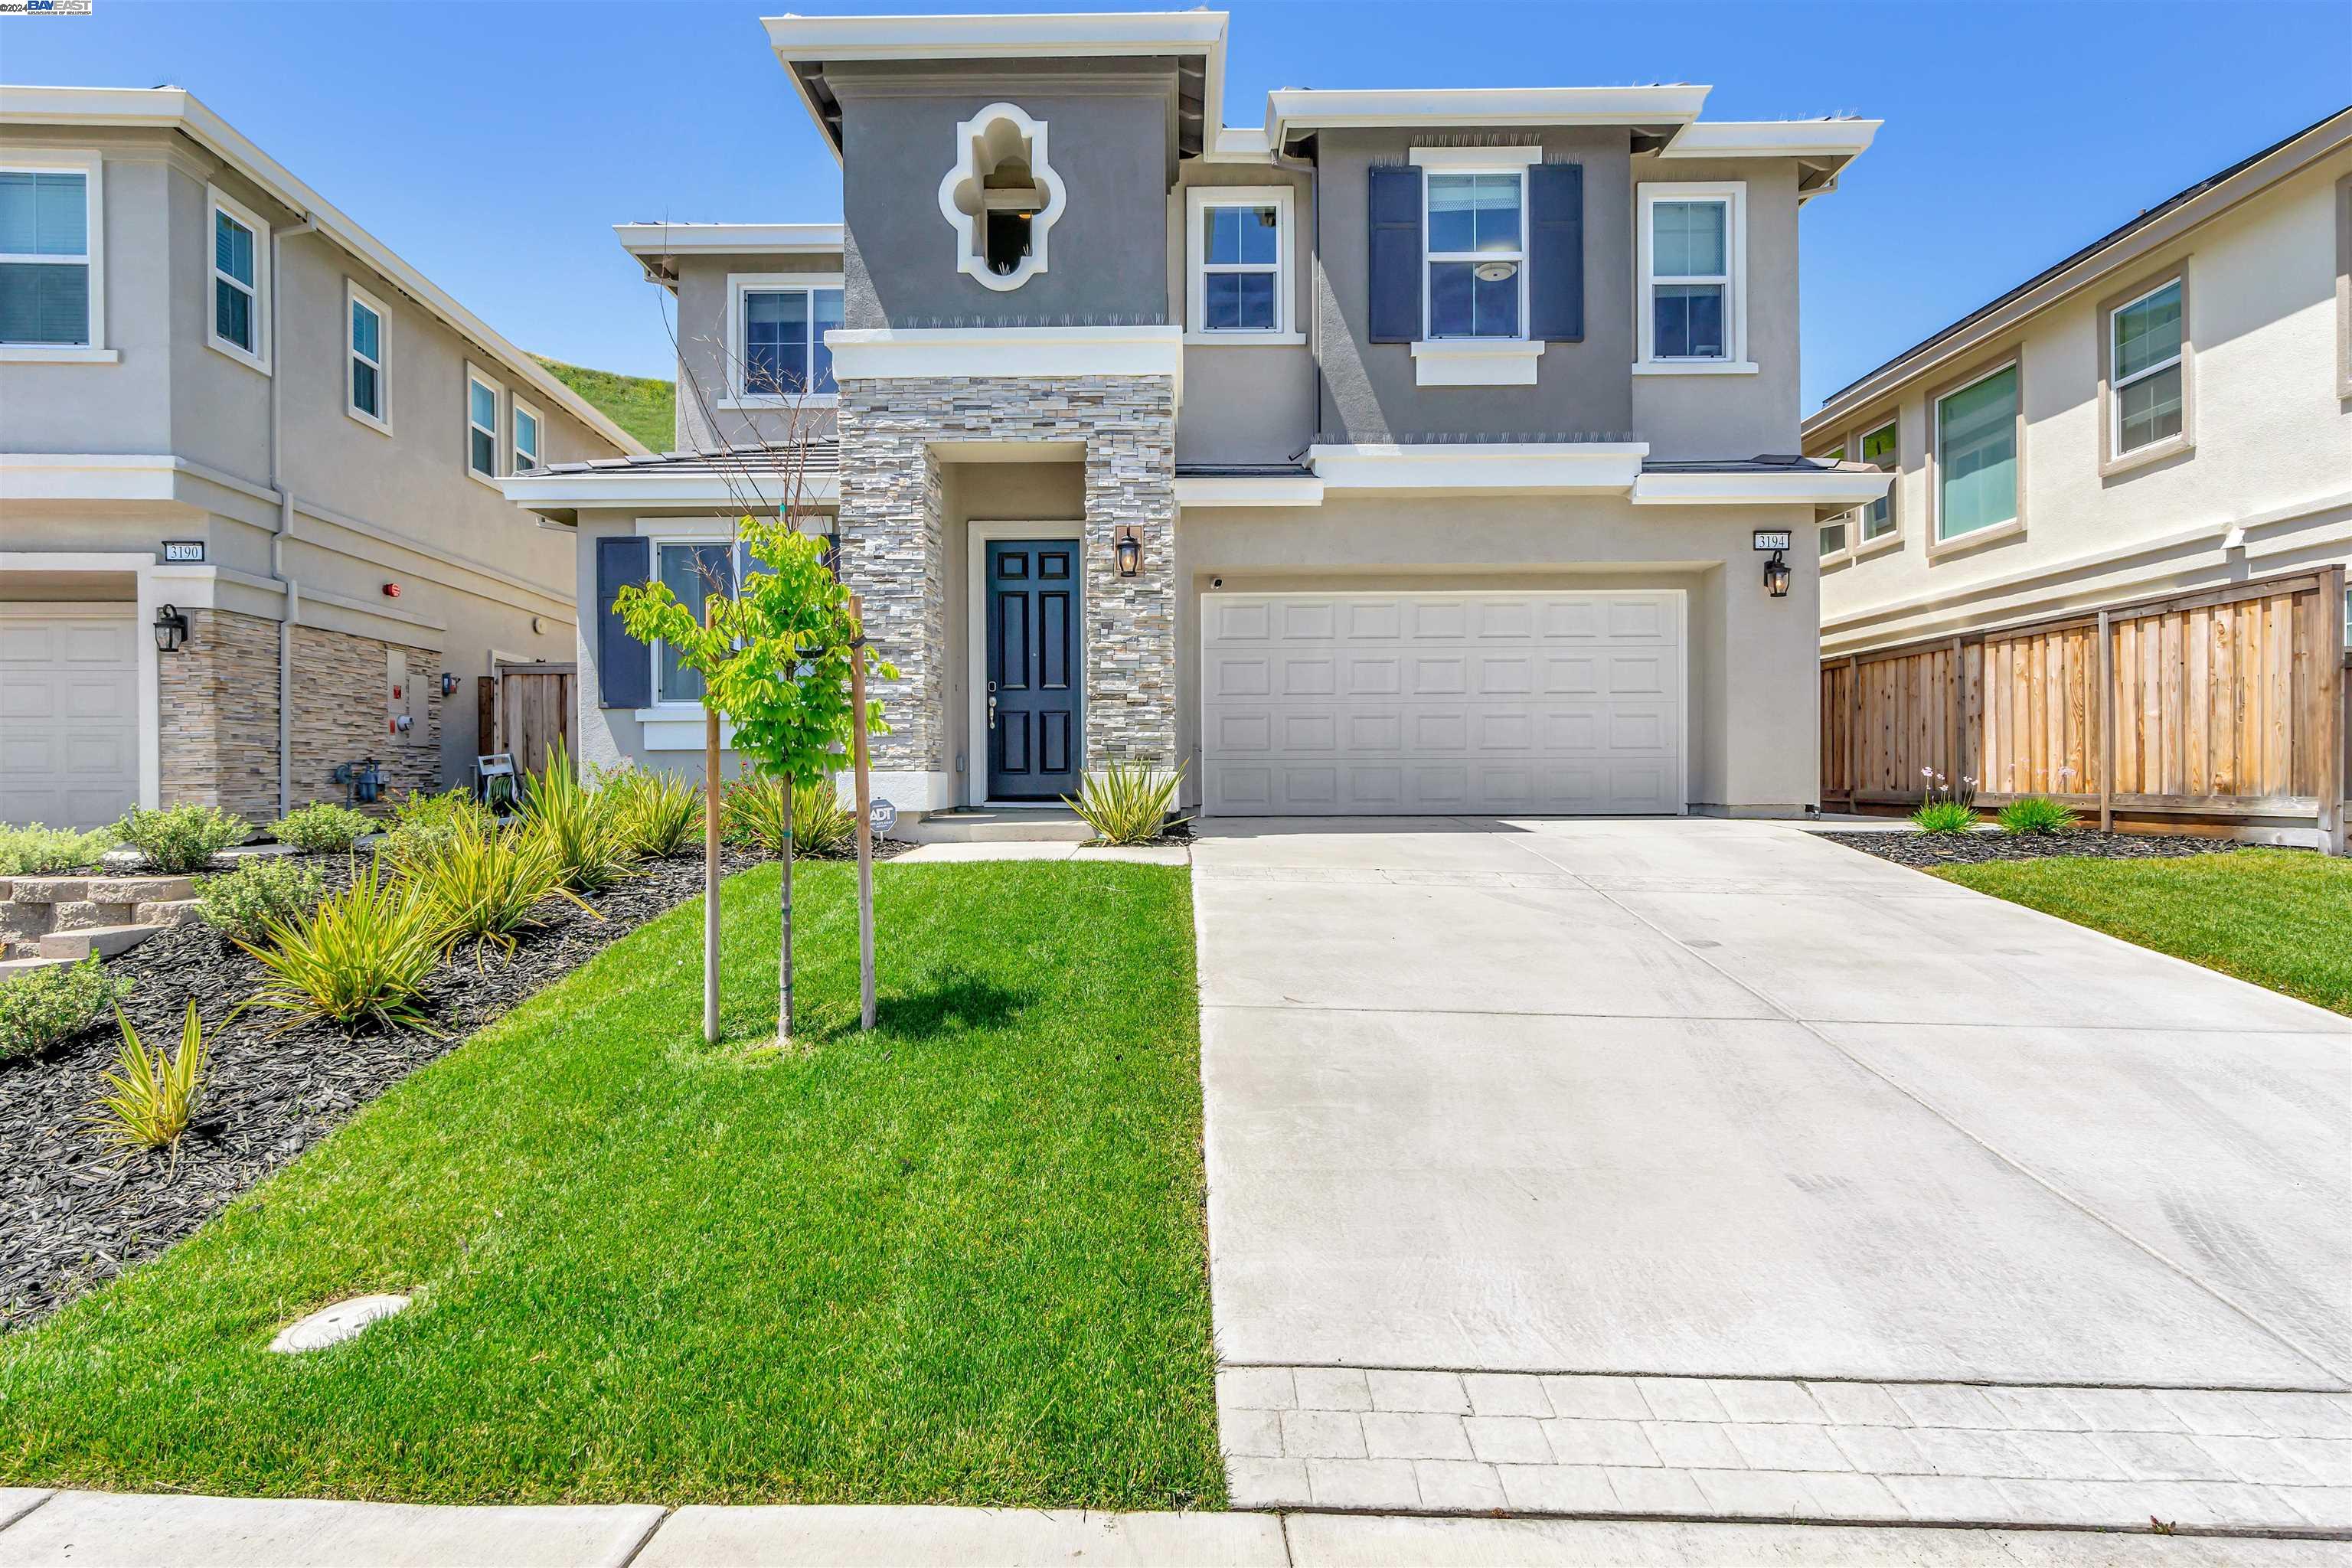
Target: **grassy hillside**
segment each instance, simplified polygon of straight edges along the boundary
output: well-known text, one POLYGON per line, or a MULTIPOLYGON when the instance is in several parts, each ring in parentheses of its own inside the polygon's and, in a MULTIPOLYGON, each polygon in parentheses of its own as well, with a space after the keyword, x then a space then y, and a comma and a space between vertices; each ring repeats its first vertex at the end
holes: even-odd
POLYGON ((550 372, 655 452, 671 450, 674 439, 675 385, 670 381, 632 376, 572 365, 541 356, 533 356, 550 372))

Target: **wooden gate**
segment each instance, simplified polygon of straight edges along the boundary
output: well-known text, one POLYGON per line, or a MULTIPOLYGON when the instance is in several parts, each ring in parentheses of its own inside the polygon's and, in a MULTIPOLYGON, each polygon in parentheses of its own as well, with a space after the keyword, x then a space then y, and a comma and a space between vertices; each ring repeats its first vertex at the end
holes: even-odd
POLYGON ((543 769, 554 747, 561 742, 569 755, 573 752, 571 727, 577 667, 571 664, 499 665, 498 676, 478 677, 478 751, 483 754, 511 752, 519 772, 532 774, 543 769))
POLYGON ((2347 746, 2344 568, 2337 567, 1823 661, 1822 801, 1852 806, 1916 805, 1931 773, 1956 784, 1973 777, 1987 805, 2037 793, 2071 802, 2111 821, 2116 813, 2151 818, 2311 818, 2323 834, 2341 833, 2347 746))

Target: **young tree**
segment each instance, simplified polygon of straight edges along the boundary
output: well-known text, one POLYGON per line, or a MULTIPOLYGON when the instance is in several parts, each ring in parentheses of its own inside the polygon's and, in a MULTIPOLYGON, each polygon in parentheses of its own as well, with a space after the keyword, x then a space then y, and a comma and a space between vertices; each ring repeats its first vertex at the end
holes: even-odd
POLYGON ((744 516, 736 526, 755 563, 730 595, 714 591, 701 606, 684 605, 661 581, 622 588, 614 603, 631 636, 644 642, 658 638, 704 680, 708 707, 734 724, 734 749, 762 773, 782 783, 787 816, 781 904, 778 1045, 789 1043, 793 1022, 791 793, 795 781, 831 776, 847 753, 861 721, 870 735, 887 732, 878 700, 856 713, 850 678, 855 661, 887 679, 898 673, 866 647, 846 590, 824 564, 823 544, 779 520, 744 516))

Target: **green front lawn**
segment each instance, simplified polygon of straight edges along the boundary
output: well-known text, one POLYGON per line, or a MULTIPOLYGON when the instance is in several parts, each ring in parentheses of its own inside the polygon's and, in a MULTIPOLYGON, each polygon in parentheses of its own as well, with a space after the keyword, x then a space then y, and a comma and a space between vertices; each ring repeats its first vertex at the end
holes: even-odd
POLYGON ((2350 1016, 2352 1010, 2352 860, 2297 851, 2250 849, 2188 858, 2122 860, 2067 858, 1941 868, 1937 875, 2350 1016))
POLYGON ((803 864, 795 879, 805 1053, 748 1048, 773 1023, 777 869, 764 867, 726 885, 727 1046, 699 1041, 699 900, 646 927, 377 1101, 345 1129, 179 1247, 0 1347, 0 1476, 16 1484, 441 1501, 905 1502, 1147 1508, 1222 1504, 1203 1231, 1197 1036, 1188 880, 1179 868, 1014 862, 877 868, 882 1028, 857 1033, 854 868, 803 864), (418 1304, 341 1347, 293 1358, 264 1350, 283 1322, 337 1298, 414 1290, 418 1304))

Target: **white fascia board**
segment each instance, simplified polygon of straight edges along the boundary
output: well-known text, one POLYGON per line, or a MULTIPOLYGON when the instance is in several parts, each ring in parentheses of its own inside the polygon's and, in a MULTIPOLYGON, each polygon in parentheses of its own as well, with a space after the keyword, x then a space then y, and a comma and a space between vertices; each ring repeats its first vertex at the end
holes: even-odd
POLYGON ((1175 498, 1179 507, 1230 508, 1307 507, 1321 505, 1326 485, 1318 476, 1179 476, 1174 480, 1175 498))
POLYGON ((1710 88, 1701 85, 1606 88, 1391 89, 1278 89, 1269 94, 1265 128, 1270 146, 1280 148, 1289 129, 1370 127, 1422 123, 1454 126, 1549 126, 1688 123, 1696 119, 1710 88))
POLYGON ((1789 158, 1849 161, 1869 148, 1883 121, 1847 119, 1810 121, 1696 122, 1684 125, 1656 155, 1662 159, 1789 158))
MULTIPOLYGON (((770 508, 787 501, 787 482, 779 477, 752 474, 732 481, 712 473, 663 474, 657 469, 617 468, 613 469, 504 477, 496 482, 509 501, 532 511, 547 514, 581 509, 643 505, 664 507, 709 507, 714 515, 741 511, 746 499, 761 499, 770 508)), ((796 481, 799 505, 826 507, 837 504, 839 479, 833 475, 808 475, 796 481)))
POLYGON ((952 376, 994 378, 1024 376, 1166 375, 1177 382, 1180 400, 1183 350, 1181 327, 1163 326, 831 330, 825 335, 838 381, 952 376))
POLYGON ((177 502, 235 514, 246 510, 234 500, 205 494, 196 485, 215 486, 231 496, 277 506, 276 491, 173 454, 51 454, 0 453, 0 501, 65 501, 177 502))
POLYGON ((1261 127, 1227 127, 1215 129, 1202 160, 1204 163, 1264 165, 1272 163, 1274 160, 1266 131, 1261 127))
POLYGON ((1643 473, 1634 480, 1630 500, 1636 505, 1812 505, 1848 508, 1879 499, 1886 493, 1894 476, 1886 472, 1796 472, 1643 473))
POLYGON ((1648 443, 1441 443, 1423 445, 1320 445, 1310 447, 1307 461, 1328 490, 1547 492, 1629 490, 1640 475, 1648 443))
POLYGON ((625 251, 638 258, 702 254, 836 255, 845 249, 843 224, 619 224, 613 230, 625 251))
POLYGON ((228 124, 191 93, 179 88, 137 89, 0 86, 0 124, 144 127, 176 130, 230 164, 274 201, 317 223, 319 232, 383 276, 454 331, 473 342, 512 375, 627 454, 644 454, 647 448, 513 343, 504 338, 228 124))

